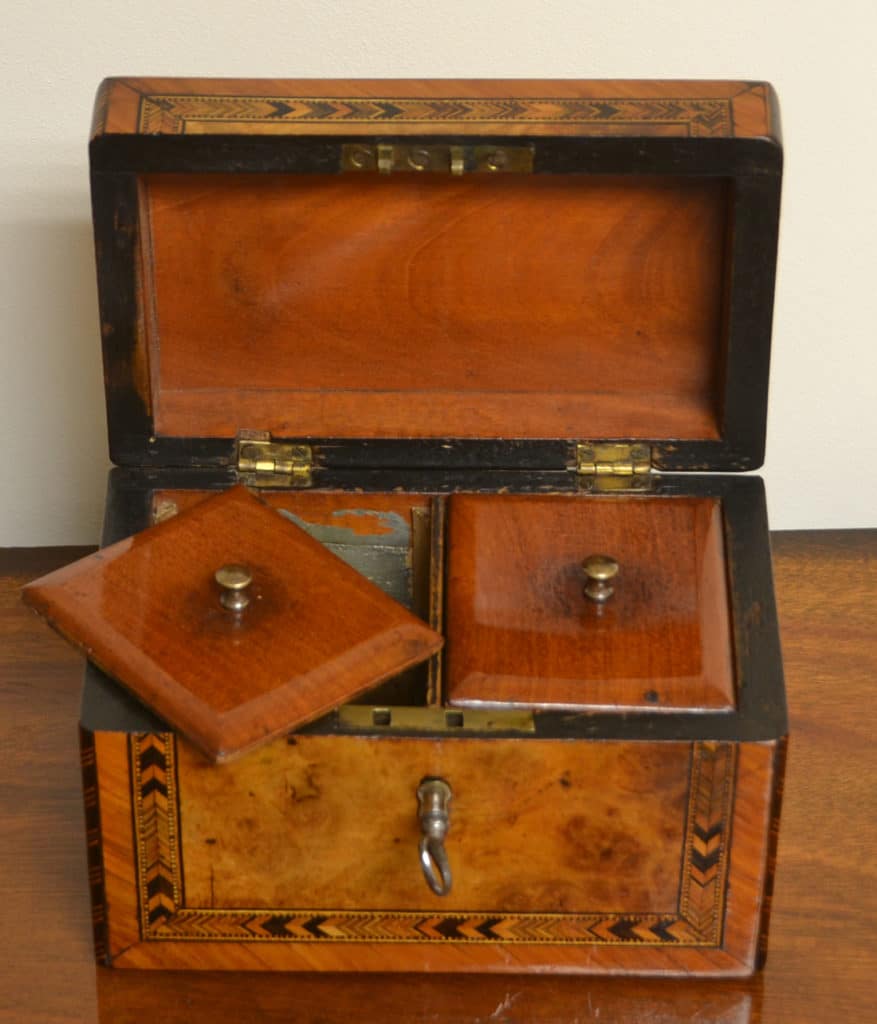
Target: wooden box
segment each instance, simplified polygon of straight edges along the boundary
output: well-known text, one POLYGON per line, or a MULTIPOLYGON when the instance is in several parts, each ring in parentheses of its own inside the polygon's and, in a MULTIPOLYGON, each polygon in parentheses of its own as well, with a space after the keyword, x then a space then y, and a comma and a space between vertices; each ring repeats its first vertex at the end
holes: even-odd
MULTIPOLYGON (((96 941, 100 961, 126 967, 299 970, 573 972, 748 975, 765 957, 787 726, 763 487, 748 471, 762 463, 782 159, 775 97, 767 84, 736 82, 238 81, 111 79, 99 89, 90 154, 112 459, 104 543, 120 540, 242 482, 361 570, 445 637, 445 649, 424 663, 224 764, 212 764, 191 740, 90 665, 82 709, 82 747, 96 941), (422 873, 420 783, 447 782, 449 892, 438 896, 422 873), (582 559, 611 554, 622 567, 605 604, 583 595, 582 559)), ((295 645, 294 627, 276 642, 295 645)))

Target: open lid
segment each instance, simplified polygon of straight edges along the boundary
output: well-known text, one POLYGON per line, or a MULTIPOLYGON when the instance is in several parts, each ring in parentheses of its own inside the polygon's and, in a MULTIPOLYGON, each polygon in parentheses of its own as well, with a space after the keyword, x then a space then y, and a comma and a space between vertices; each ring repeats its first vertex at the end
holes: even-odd
POLYGON ((241 487, 234 487, 142 532, 31 583, 23 591, 24 599, 76 646, 214 760, 225 760, 254 748, 321 715, 434 654, 442 645, 442 637, 308 534, 241 487))
POLYGON ((91 161, 111 454, 122 465, 232 465, 242 430, 312 446, 315 466, 465 466, 558 469, 575 463, 576 442, 623 441, 650 445, 650 463, 660 469, 746 470, 762 463, 782 160, 774 93, 766 84, 739 82, 330 81, 109 79, 98 92, 91 161))

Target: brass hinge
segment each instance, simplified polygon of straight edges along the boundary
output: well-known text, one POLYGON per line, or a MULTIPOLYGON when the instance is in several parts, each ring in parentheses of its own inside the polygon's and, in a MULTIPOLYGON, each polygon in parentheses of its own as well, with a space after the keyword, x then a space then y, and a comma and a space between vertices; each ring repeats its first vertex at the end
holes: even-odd
POLYGON ((311 484, 313 464, 313 452, 310 446, 272 441, 268 432, 243 430, 238 434, 237 447, 237 469, 240 481, 250 486, 264 488, 305 487, 311 484))
POLYGON ((651 450, 650 445, 622 443, 578 443, 576 447, 576 469, 582 488, 602 491, 635 490, 647 489, 651 481, 651 450))
POLYGON ((505 173, 530 174, 533 169, 534 149, 528 145, 467 145, 408 143, 390 144, 352 143, 342 145, 340 171, 345 172, 376 172, 381 174, 412 173, 443 173, 457 176, 473 173, 505 173))

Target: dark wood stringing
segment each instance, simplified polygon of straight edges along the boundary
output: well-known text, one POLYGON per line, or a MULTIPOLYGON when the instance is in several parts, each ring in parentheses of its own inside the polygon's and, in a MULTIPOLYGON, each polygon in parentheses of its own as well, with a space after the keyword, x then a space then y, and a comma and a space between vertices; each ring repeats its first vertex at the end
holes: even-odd
POLYGON ((785 774, 788 750, 788 736, 783 736, 776 744, 773 759, 773 772, 774 786, 771 806, 763 899, 759 927, 759 934, 755 968, 759 970, 763 968, 767 959, 768 947, 776 870, 779 834, 785 783, 785 774))
POLYGON ((97 760, 93 734, 80 726, 79 736, 86 839, 89 889, 92 911, 93 942, 96 960, 100 963, 106 961, 108 954, 108 924, 102 849, 97 760))

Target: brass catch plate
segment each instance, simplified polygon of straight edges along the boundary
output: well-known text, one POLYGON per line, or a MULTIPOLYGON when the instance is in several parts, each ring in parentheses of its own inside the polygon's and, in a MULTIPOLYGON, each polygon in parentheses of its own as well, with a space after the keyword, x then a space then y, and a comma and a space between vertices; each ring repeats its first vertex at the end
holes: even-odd
POLYGON ((534 154, 532 146, 463 145, 435 144, 379 144, 353 143, 342 145, 340 170, 344 172, 399 173, 435 173, 459 175, 474 173, 510 173, 525 174, 532 173, 534 154))
POLYGON ((383 732, 436 732, 450 734, 460 734, 490 732, 511 732, 532 733, 536 731, 533 713, 529 711, 499 709, 494 711, 478 709, 423 707, 379 707, 363 705, 345 705, 338 710, 339 724, 344 728, 383 732))

